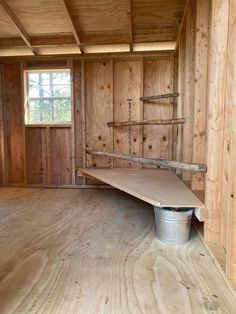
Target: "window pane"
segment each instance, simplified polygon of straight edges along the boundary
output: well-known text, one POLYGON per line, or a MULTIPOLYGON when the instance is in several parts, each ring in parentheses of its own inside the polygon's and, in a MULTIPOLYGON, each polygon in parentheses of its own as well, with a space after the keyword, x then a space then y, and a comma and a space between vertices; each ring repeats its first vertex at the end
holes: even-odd
POLYGON ((31 110, 30 113, 30 123, 35 123, 50 122, 51 120, 50 113, 48 111, 44 111, 40 109, 35 109, 37 110, 31 110))
POLYGON ((71 118, 71 103, 70 99, 56 99, 58 100, 54 100, 54 121, 63 122, 70 122, 71 118))
POLYGON ((70 86, 68 85, 54 85, 53 88, 53 95, 51 96, 58 97, 70 97, 70 86))
POLYGON ((59 110, 61 111, 56 111, 54 112, 53 121, 55 122, 59 122, 63 123, 67 122, 69 123, 71 119, 71 112, 69 111, 63 110, 59 110))
POLYGON ((53 84, 56 85, 70 85, 70 73, 68 72, 53 72, 52 74, 51 72, 53 84))
POLYGON ((32 72, 28 73, 28 89, 29 93, 28 95, 29 117, 29 123, 71 123, 71 86, 70 73, 67 71, 59 71, 51 72, 53 71, 46 72, 41 71, 39 72, 32 72))
POLYGON ((51 84, 50 83, 50 74, 49 72, 47 73, 44 72, 40 73, 39 77, 40 81, 40 85, 44 85, 43 86, 51 84))
POLYGON ((69 99, 57 99, 55 100, 54 101, 54 109, 57 110, 65 110, 70 111, 71 109, 71 100, 69 99))
POLYGON ((39 88, 38 90, 39 84, 39 74, 37 73, 29 73, 28 77, 29 91, 29 97, 38 97, 39 95, 39 88))

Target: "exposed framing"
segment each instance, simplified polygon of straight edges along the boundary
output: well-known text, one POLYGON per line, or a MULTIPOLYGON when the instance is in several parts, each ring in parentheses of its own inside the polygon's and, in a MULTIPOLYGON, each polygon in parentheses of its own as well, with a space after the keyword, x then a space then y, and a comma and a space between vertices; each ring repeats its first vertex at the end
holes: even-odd
POLYGON ((35 55, 37 55, 37 53, 35 49, 32 45, 30 39, 30 38, 26 31, 19 21, 14 13, 7 4, 6 1, 2 0, 0 0, 0 6, 3 11, 10 21, 14 26, 17 30, 19 34, 25 43, 30 49, 33 53, 35 55))

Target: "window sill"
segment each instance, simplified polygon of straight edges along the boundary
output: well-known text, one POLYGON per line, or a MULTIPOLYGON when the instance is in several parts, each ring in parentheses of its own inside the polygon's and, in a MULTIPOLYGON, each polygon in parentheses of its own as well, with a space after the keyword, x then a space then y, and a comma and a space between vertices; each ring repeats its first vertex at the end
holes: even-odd
POLYGON ((39 123, 41 124, 25 124, 25 127, 30 128, 41 128, 39 127, 44 128, 71 128, 71 123, 59 123, 43 124, 39 123))

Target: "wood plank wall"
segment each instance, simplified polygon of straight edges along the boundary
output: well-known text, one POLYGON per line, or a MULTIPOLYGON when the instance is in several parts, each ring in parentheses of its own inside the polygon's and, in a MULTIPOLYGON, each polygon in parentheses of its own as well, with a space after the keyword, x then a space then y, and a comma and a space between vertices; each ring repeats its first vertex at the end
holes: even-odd
POLYGON ((74 170, 80 167, 141 167, 140 164, 132 163, 87 155, 85 152, 86 148, 111 152, 132 154, 138 156, 172 158, 172 126, 138 126, 119 128, 107 127, 108 122, 172 117, 173 105, 170 100, 162 100, 155 104, 141 102, 139 97, 156 94, 173 92, 174 58, 166 57, 146 57, 118 58, 108 57, 103 59, 69 60, 46 62, 26 61, 22 63, 1 64, 3 88, 2 107, 4 116, 5 146, 6 156, 4 166, 7 170, 6 183, 39 186, 71 186, 92 184, 96 182, 77 177, 74 170), (73 122, 71 126, 24 126, 23 119, 23 96, 22 73, 23 69, 64 68, 71 68, 73 88, 73 122))
POLYGON ((223 1, 212 1, 211 7, 209 53, 208 90, 208 125, 207 136, 208 140, 207 151, 207 159, 208 171, 206 177, 206 193, 207 219, 205 225, 205 237, 208 242, 213 243, 224 253, 224 262, 222 267, 230 279, 236 280, 236 232, 235 223, 236 211, 235 192, 236 178, 235 157, 236 153, 235 140, 235 111, 236 104, 235 100, 236 76, 236 39, 235 35, 236 11, 235 1, 231 0, 223 1))
MULTIPOLYGON (((174 68, 174 60, 170 61, 162 60, 146 60, 144 64, 144 92, 145 96, 158 95, 158 94, 173 93, 174 68), (155 74, 159 72, 159 76, 155 74)), ((157 158, 172 159, 172 126, 163 126, 144 126, 144 136, 143 155, 147 158, 157 158)), ((173 116, 173 99, 161 99, 163 100, 152 102, 144 102, 144 119, 167 119, 173 116)), ((144 165, 149 168, 154 166, 144 165)))
POLYGON ((225 129, 224 142, 224 175, 223 180, 224 196, 225 194, 223 207, 227 214, 223 215, 226 222, 224 225, 224 229, 226 233, 225 237, 226 257, 226 273, 229 278, 236 280, 236 60, 236 2, 231 0, 229 3, 229 9, 228 52, 227 75, 226 98, 225 124, 224 125, 225 129))
POLYGON ((2 100, 3 102, 2 95, 2 76, 1 66, 0 68, 0 186, 2 186, 5 180, 4 179, 4 142, 4 138, 3 121, 3 111, 2 100))
MULTIPOLYGON (((143 67, 143 60, 120 61, 118 60, 114 62, 114 121, 143 120, 143 104, 139 99, 142 94, 143 96, 143 79, 142 75, 143 67)), ((132 126, 134 127, 114 128, 114 152, 133 155, 142 156, 143 142, 143 126, 132 126)), ((114 167, 140 167, 143 165, 122 160, 114 160, 114 167)))
POLYGON ((21 68, 19 64, 8 64, 3 66, 1 71, 2 75, 2 110, 4 125, 3 127, 4 131, 4 154, 5 182, 11 182, 20 183, 24 182, 24 166, 23 123, 22 100, 22 95, 21 72, 21 68))
MULTIPOLYGON (((208 67, 208 50, 210 0, 191 0, 186 11, 186 15, 183 21, 181 33, 179 37, 177 53, 178 55, 178 89, 180 96, 177 101, 177 109, 174 113, 174 116, 184 117, 187 122, 182 126, 178 126, 177 133, 175 141, 176 145, 175 151, 177 160, 182 160, 187 162, 206 163, 206 140, 207 118, 207 89, 208 67)), ((181 171, 182 179, 192 187, 192 190, 204 191, 205 185, 205 174, 200 174, 181 171)))
POLYGON ((236 1, 230 0, 223 1, 219 0, 190 0, 178 44, 178 87, 180 94, 177 105, 177 112, 187 118, 187 123, 183 127, 183 131, 179 128, 175 142, 177 146, 175 150, 177 159, 188 161, 206 163, 208 170, 206 175, 198 174, 191 175, 182 173, 182 180, 191 182, 192 190, 201 190, 205 196, 205 202, 207 209, 207 215, 204 224, 204 238, 221 268, 232 281, 236 281, 236 203, 235 199, 236 173, 235 161, 236 157, 236 137, 235 133, 236 109, 235 95, 236 85, 236 1))

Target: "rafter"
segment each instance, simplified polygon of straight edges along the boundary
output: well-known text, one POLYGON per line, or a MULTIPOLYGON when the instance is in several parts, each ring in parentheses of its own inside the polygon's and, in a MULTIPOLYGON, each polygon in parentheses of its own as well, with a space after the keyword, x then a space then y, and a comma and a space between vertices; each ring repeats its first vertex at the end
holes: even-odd
POLYGON ((37 55, 36 49, 32 47, 30 38, 26 31, 22 25, 19 21, 14 13, 7 4, 6 1, 2 0, 0 0, 0 7, 11 23, 17 30, 24 42, 30 49, 33 53, 35 55, 37 55))
POLYGON ((61 2, 63 6, 65 12, 71 25, 72 31, 73 34, 77 44, 82 52, 83 52, 80 46, 81 43, 79 37, 79 33, 73 16, 69 6, 68 0, 61 0, 61 2))
POLYGON ((132 11, 132 0, 128 0, 128 4, 129 6, 127 14, 128 16, 128 30, 129 34, 130 50, 132 53, 133 49, 133 28, 132 11))

